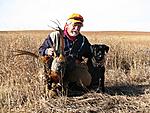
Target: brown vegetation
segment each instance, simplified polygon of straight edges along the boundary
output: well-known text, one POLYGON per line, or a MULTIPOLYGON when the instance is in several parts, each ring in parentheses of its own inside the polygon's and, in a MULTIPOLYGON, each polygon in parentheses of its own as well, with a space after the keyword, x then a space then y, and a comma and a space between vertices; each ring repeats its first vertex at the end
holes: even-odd
POLYGON ((141 32, 83 32, 87 37, 91 43, 102 43, 106 44, 110 46, 110 50, 107 57, 106 70, 106 93, 104 94, 100 93, 90 92, 81 96, 74 97, 70 97, 50 98, 48 94, 45 91, 45 87, 43 82, 39 80, 38 70, 40 67, 38 61, 32 57, 28 56, 22 56, 14 57, 11 51, 16 49, 27 50, 38 54, 38 48, 45 38, 48 35, 49 31, 16 31, 10 32, 0 32, 0 97, 0 112, 4 113, 9 112, 28 113, 26 112, 42 113, 63 112, 67 113, 76 112, 92 112, 103 112, 112 113, 110 112, 119 113, 126 113, 130 112, 132 113, 137 112, 142 113, 140 112, 148 113, 150 110, 150 37, 150 33, 145 32, 139 33, 141 32))

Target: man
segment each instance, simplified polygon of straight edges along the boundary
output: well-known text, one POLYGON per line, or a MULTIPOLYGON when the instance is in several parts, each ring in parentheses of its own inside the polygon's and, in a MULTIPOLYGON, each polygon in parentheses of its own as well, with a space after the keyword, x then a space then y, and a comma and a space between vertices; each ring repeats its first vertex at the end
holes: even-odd
MULTIPOLYGON (((83 35, 82 35, 80 31, 83 26, 84 19, 83 18, 80 14, 74 13, 68 17, 68 18, 64 27, 64 32, 63 30, 64 37, 63 35, 64 44, 64 48, 63 53, 66 58, 68 57, 68 58, 70 57, 75 60, 69 64, 68 65, 66 69, 67 78, 69 82, 76 82, 79 86, 79 82, 80 83, 86 86, 89 86, 91 82, 91 76, 88 72, 88 69, 85 67, 81 65, 80 65, 83 59, 82 59, 83 57, 88 58, 92 57, 91 56, 91 53, 90 44, 86 37, 83 35), (81 71, 85 73, 86 74, 80 74, 81 71), (68 69, 71 67, 73 67, 72 69, 68 69), (75 64, 75 66, 72 65, 75 64)), ((39 50, 39 54, 43 56, 47 55, 48 56, 53 56, 55 51, 58 56, 60 54, 59 49, 58 49, 60 45, 59 32, 56 31, 49 34, 48 36, 40 47, 39 50)), ((51 58, 48 63, 49 68, 51 68, 52 57, 49 58, 51 58)))

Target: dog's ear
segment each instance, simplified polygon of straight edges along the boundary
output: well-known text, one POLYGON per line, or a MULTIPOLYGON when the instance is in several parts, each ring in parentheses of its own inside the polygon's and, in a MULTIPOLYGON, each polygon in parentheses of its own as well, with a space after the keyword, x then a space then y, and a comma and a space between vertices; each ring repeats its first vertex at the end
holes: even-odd
POLYGON ((105 45, 105 48, 107 54, 109 50, 109 46, 105 45))
POLYGON ((107 54, 109 50, 109 46, 108 46, 104 44, 102 45, 104 49, 106 52, 107 54))

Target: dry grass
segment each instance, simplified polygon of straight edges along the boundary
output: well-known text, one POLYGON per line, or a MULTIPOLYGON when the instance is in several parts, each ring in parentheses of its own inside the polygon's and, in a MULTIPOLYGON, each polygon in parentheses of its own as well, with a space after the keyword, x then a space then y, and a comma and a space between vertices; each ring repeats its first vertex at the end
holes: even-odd
POLYGON ((150 33, 128 32, 83 32, 89 39, 91 43, 104 43, 110 46, 106 68, 106 92, 105 94, 90 92, 81 96, 73 97, 62 97, 54 99, 49 97, 45 92, 43 83, 39 80, 38 75, 38 68, 39 68, 37 60, 29 56, 25 56, 13 57, 12 50, 19 49, 26 50, 38 53, 38 48, 39 46, 47 35, 49 31, 24 31, 16 32, 0 32, 0 96, 0 112, 3 113, 9 112, 20 113, 54 113, 58 112, 73 113, 73 112, 80 113, 85 112, 91 113, 95 112, 120 113, 129 113, 127 112, 136 113, 148 113, 150 110, 150 46, 150 33))

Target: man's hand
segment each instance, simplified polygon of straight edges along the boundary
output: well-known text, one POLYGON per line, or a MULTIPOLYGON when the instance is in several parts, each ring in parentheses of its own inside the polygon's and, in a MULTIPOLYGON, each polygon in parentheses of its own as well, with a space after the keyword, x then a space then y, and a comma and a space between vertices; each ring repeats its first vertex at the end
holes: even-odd
POLYGON ((48 48, 47 51, 47 55, 53 56, 54 54, 54 48, 48 48))

